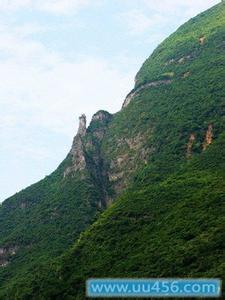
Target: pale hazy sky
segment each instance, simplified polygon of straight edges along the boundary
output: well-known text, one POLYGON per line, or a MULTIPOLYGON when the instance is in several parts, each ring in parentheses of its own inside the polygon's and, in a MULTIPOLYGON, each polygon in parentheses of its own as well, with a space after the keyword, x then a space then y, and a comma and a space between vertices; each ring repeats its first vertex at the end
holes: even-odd
POLYGON ((68 153, 78 125, 78 116, 85 112, 89 120, 98 109, 104 109, 113 112, 118 111, 126 94, 133 88, 133 79, 140 66, 160 42, 180 25, 191 17, 215 4, 221 2, 216 0, 60 0, 0 0, 0 146, 0 201, 40 179, 52 172, 68 153))

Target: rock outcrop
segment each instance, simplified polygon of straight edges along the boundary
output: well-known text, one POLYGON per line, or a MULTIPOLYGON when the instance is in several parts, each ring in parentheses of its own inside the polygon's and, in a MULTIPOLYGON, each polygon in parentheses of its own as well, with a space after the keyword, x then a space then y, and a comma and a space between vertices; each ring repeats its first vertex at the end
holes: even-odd
POLYGON ((146 89, 151 88, 157 87, 161 85, 167 85, 172 83, 172 80, 170 79, 166 79, 168 80, 160 80, 152 82, 147 83, 142 85, 139 87, 133 90, 128 94, 123 103, 122 108, 124 108, 128 106, 128 105, 135 96, 136 96, 142 91, 146 89))
MULTIPOLYGON (((107 207, 112 202, 114 198, 120 194, 122 190, 126 187, 130 177, 135 171, 138 165, 137 160, 142 164, 147 164, 147 158, 151 151, 155 149, 149 149, 145 147, 145 136, 141 134, 133 137, 115 140, 116 148, 115 156, 111 153, 107 153, 102 149, 104 142, 105 134, 114 116, 105 111, 102 110, 93 115, 90 125, 86 129, 86 119, 83 114, 80 118, 80 124, 77 134, 74 139, 70 153, 71 159, 71 163, 69 167, 67 167, 64 173, 64 178, 70 176, 74 177, 78 173, 79 177, 85 179, 89 176, 94 180, 96 186, 100 192, 100 196, 98 204, 99 207, 107 207)), ((151 129, 149 129, 149 135, 151 135, 151 129)), ((151 86, 158 85, 152 83, 151 86)))
POLYGON ((203 36, 199 38, 199 41, 200 45, 204 45, 206 38, 207 37, 203 36))
POLYGON ((18 250, 18 246, 7 246, 3 247, 0 247, 0 267, 4 267, 8 265, 10 262, 10 258, 15 255, 16 255, 16 254, 18 250))
POLYGON ((205 138, 203 145, 203 150, 204 152, 211 143, 212 143, 213 139, 213 127, 211 123, 208 127, 205 138))
POLYGON ((65 177, 70 174, 74 174, 75 172, 84 170, 86 166, 86 163, 84 151, 83 138, 86 134, 86 117, 84 114, 79 117, 79 126, 78 131, 73 141, 72 147, 69 154, 71 155, 72 163, 64 172, 64 177, 65 177))
POLYGON ((183 78, 185 79, 186 78, 190 76, 191 74, 191 72, 187 71, 189 72, 185 72, 182 77, 183 78))
POLYGON ((151 127, 146 133, 146 135, 142 134, 138 134, 134 137, 125 138, 117 140, 117 149, 118 151, 116 156, 111 159, 110 164, 108 169, 108 173, 109 181, 113 190, 116 195, 119 195, 128 185, 129 180, 140 165, 144 165, 147 164, 147 160, 150 154, 155 151, 154 146, 150 147, 146 147, 146 136, 152 136, 151 127))
POLYGON ((90 125, 87 131, 87 139, 85 149, 86 147, 87 161, 87 169, 88 171, 94 179, 96 184, 101 192, 101 197, 98 204, 100 208, 102 207, 106 207, 110 205, 112 201, 112 196, 110 192, 109 184, 108 167, 108 161, 104 155, 102 149, 102 143, 103 143, 106 131, 114 116, 106 111, 101 110, 94 114, 91 121, 90 125))
POLYGON ((100 208, 104 206, 104 207, 111 203, 111 198, 108 192, 108 181, 107 165, 101 152, 101 147, 102 141, 104 137, 106 129, 111 120, 113 116, 109 113, 102 110, 93 115, 92 119, 88 128, 86 128, 86 118, 83 114, 79 119, 79 128, 77 133, 74 139, 72 147, 69 154, 71 157, 71 164, 64 172, 64 178, 68 176, 74 176, 79 172, 80 176, 83 170, 86 175, 81 176, 84 180, 87 176, 91 176, 92 179, 98 187, 101 192, 101 196, 98 205, 100 208))
POLYGON ((187 146, 187 150, 186 154, 187 158, 190 158, 192 155, 192 151, 193 145, 196 139, 195 134, 192 133, 189 138, 189 140, 187 146))
POLYGON ((173 58, 167 61, 166 60, 165 66, 168 66, 174 64, 182 64, 192 59, 193 58, 191 54, 189 55, 183 56, 179 58, 173 58))

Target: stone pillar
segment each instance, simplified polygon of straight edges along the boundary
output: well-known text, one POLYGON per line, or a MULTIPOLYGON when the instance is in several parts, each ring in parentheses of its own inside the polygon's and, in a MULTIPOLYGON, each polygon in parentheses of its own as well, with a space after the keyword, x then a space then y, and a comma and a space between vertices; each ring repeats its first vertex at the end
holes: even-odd
POLYGON ((85 114, 82 114, 79 118, 79 126, 78 133, 80 136, 84 136, 86 133, 86 118, 85 114))

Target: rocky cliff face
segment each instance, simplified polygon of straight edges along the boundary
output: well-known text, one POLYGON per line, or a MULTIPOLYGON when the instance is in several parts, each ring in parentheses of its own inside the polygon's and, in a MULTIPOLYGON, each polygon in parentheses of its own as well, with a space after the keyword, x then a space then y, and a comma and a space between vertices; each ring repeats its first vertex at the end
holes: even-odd
MULTIPOLYGON (((91 174, 92 178, 94 178, 95 184, 100 188, 102 197, 99 202, 99 207, 106 207, 112 203, 113 199, 121 193, 123 189, 128 186, 130 178, 141 164, 147 164, 147 160, 150 153, 154 151, 154 146, 150 149, 145 146, 146 139, 146 135, 151 134, 151 128, 149 128, 147 132, 143 133, 139 132, 129 137, 120 137, 114 136, 113 142, 115 152, 111 153, 113 147, 109 146, 112 142, 111 136, 108 133, 111 123, 113 119, 113 115, 105 111, 100 111, 93 115, 92 119, 88 128, 86 128, 86 118, 84 114, 79 118, 80 122, 78 131, 74 139, 72 147, 70 152, 71 162, 64 172, 64 178, 68 177, 79 176, 85 179, 86 174, 91 174)), ((156 86, 159 84, 152 84, 147 86, 150 87, 156 86)), ((136 92, 136 93, 140 92, 142 88, 136 92)))
POLYGON ((89 175, 93 178, 95 183, 101 191, 101 199, 99 199, 98 204, 99 208, 106 207, 111 203, 112 199, 110 195, 109 188, 109 179, 107 167, 107 163, 104 159, 104 156, 101 148, 105 133, 113 117, 112 115, 105 111, 100 111, 93 115, 89 128, 86 128, 86 116, 82 115, 79 119, 79 128, 77 133, 74 139, 69 155, 71 159, 70 165, 65 169, 64 174, 64 178, 71 176, 79 176, 84 179, 89 175))
POLYGON ((72 162, 70 166, 65 169, 64 173, 64 177, 65 177, 76 172, 84 170, 86 166, 85 154, 85 150, 83 142, 83 139, 86 134, 86 117, 87 116, 83 115, 79 117, 79 128, 77 133, 73 141, 72 147, 69 153, 72 159, 72 162))
POLYGON ((166 79, 164 80, 160 80, 146 83, 141 85, 134 89, 128 94, 123 103, 122 108, 123 108, 127 107, 132 100, 134 98, 139 95, 142 91, 146 89, 155 88, 161 85, 167 85, 172 83, 172 80, 170 79, 166 79))
POLYGON ((4 246, 6 247, 1 247, 0 250, 0 267, 6 267, 9 263, 13 256, 15 256, 18 250, 18 246, 4 246))

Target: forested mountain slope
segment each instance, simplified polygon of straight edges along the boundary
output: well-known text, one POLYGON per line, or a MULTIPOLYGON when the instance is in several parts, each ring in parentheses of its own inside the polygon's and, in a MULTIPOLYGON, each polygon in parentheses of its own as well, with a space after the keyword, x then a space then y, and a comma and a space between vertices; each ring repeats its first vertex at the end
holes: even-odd
POLYGON ((167 277, 205 276, 225 278, 225 234, 225 196, 225 44, 225 4, 221 3, 186 23, 160 45, 143 65, 136 77, 135 87, 127 97, 120 112, 114 115, 101 111, 95 114, 89 127, 87 129, 85 116, 81 116, 79 129, 68 157, 52 175, 5 201, 0 209, 0 238, 2 267, 0 271, 2 285, 0 294, 7 299, 84 299, 85 280, 90 277, 167 277))

